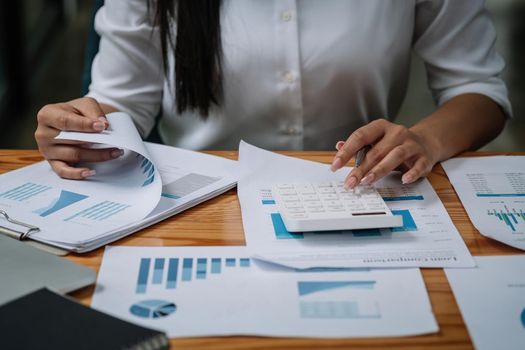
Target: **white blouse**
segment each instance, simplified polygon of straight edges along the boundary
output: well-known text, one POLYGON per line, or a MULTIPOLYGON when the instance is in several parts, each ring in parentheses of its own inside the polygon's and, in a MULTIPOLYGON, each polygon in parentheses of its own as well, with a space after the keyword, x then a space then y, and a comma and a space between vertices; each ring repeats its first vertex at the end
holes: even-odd
POLYGON ((376 118, 394 118, 406 93, 412 51, 424 60, 428 77, 428 85, 438 106, 456 95, 467 93, 478 93, 488 96, 501 106, 508 116, 512 114, 505 85, 499 76, 505 64, 495 50, 496 34, 482 0, 224 0, 221 19, 222 31, 224 86, 224 99, 220 107, 213 108, 209 120, 203 120, 196 112, 176 113, 174 98, 163 72, 158 29, 152 27, 152 13, 148 13, 147 0, 107 0, 96 16, 96 30, 101 36, 100 50, 93 63, 92 78, 89 95, 130 114, 142 135, 147 135, 154 125, 156 115, 162 110, 159 131, 165 143, 191 149, 237 149, 240 138, 268 149, 333 149, 336 141, 346 139, 353 130, 376 118))

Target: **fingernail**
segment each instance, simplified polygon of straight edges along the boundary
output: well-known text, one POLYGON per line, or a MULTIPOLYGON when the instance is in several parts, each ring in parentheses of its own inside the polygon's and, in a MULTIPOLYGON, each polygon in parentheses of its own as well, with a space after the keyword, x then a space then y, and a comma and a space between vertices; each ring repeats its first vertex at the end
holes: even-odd
POLYGON ((93 129, 97 131, 103 131, 105 128, 105 123, 101 122, 94 122, 93 125, 93 129))
POLYGON ((375 175, 374 173, 370 173, 362 179, 362 183, 368 185, 370 185, 375 179, 375 175))
POLYGON ((116 149, 112 151, 111 152, 110 154, 112 158, 117 158, 123 155, 124 153, 124 151, 120 149, 116 149))
POLYGON ((98 120, 105 123, 107 122, 107 118, 105 116, 101 116, 97 118, 99 119, 98 120))
POLYGON ((85 170, 81 172, 81 176, 84 178, 90 177, 95 175, 96 173, 96 171, 94 170, 85 170))
POLYGON ((333 171, 334 172, 342 166, 342 162, 341 158, 337 157, 333 160, 333 161, 330 168, 332 172, 333 171))
POLYGON ((353 189, 357 184, 357 178, 355 176, 351 176, 345 183, 344 186, 345 190, 353 189))
POLYGON ((409 184, 413 182, 413 180, 414 180, 412 175, 410 174, 404 174, 402 177, 402 184, 409 184))
POLYGON ((338 150, 338 152, 343 145, 344 147, 345 142, 343 141, 338 141, 335 146, 336 150, 338 150))

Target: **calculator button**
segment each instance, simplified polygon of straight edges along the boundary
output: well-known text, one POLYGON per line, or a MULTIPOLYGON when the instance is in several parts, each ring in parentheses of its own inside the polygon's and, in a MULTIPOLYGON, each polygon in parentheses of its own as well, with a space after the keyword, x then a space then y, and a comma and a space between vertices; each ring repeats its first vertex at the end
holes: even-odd
POLYGON ((306 202, 317 201, 319 201, 319 197, 317 195, 313 194, 309 195, 305 195, 301 196, 301 199, 306 202))
POLYGON ((336 193, 335 188, 331 187, 321 187, 323 188, 318 188, 318 192, 321 194, 334 194, 336 193))
POLYGON ((296 191, 303 195, 308 195, 315 194, 316 192, 314 188, 311 184, 296 184, 295 187, 296 191))
POLYGON ((326 183, 320 183, 316 185, 319 188, 328 188, 333 187, 332 183, 328 183, 330 182, 326 183))
POLYGON ((286 189, 294 189, 294 184, 290 183, 284 183, 280 184, 276 185, 276 186, 279 190, 286 189))
POLYGON ((298 201, 294 202, 285 202, 284 204, 285 208, 291 209, 292 208, 303 208, 303 206, 302 202, 298 201))
POLYGON ((282 196, 295 195, 297 195, 297 191, 296 193, 295 189, 280 189, 279 192, 282 196))
POLYGON ((338 195, 334 193, 335 194, 322 194, 321 193, 320 198, 325 201, 332 200, 337 200, 339 199, 338 195))
POLYGON ((296 195, 292 195, 288 196, 282 197, 282 201, 286 203, 287 202, 298 202, 300 201, 300 197, 296 195))

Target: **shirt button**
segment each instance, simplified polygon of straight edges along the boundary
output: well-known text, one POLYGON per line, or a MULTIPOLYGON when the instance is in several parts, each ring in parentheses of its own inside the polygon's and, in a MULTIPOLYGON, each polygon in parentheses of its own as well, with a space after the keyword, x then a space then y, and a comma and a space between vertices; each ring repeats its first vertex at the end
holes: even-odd
POLYGON ((288 71, 283 74, 283 80, 288 83, 293 83, 295 79, 293 74, 292 73, 288 71))
POLYGON ((283 13, 282 11, 281 17, 282 21, 287 22, 288 22, 292 19, 292 15, 290 11, 284 11, 283 13))
POLYGON ((287 133, 290 135, 299 135, 300 133, 301 132, 297 129, 293 127, 289 127, 287 130, 287 133))

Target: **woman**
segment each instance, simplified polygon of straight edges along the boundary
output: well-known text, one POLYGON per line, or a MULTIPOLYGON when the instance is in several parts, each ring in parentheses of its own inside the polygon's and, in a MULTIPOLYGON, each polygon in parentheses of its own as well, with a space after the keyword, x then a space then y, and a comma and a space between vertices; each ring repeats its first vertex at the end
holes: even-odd
POLYGON ((104 161, 122 155, 118 149, 88 149, 85 145, 53 139, 63 129, 98 133, 108 126, 104 114, 119 110, 129 113, 144 137, 152 130, 157 113, 161 112, 159 131, 164 143, 192 149, 235 149, 242 138, 259 146, 275 149, 329 149, 336 143, 337 152, 332 163, 332 171, 341 168, 365 145, 372 145, 361 166, 352 170, 346 179, 346 187, 352 188, 361 182, 373 183, 394 169, 403 171, 402 182, 410 183, 427 174, 436 163, 465 150, 479 147, 499 135, 511 110, 505 86, 499 76, 505 64, 494 49, 495 33, 482 1, 432 0, 397 1, 367 0, 274 0, 186 0, 128 1, 108 0, 96 16, 96 29, 101 36, 100 50, 93 63, 92 82, 87 97, 43 107, 38 116, 38 126, 35 135, 40 150, 57 173, 64 178, 81 179, 94 175, 88 167, 75 167, 76 163, 104 161), (434 112, 410 128, 394 124, 385 118, 395 116, 405 95, 412 51, 423 59, 427 70, 428 84, 438 107, 434 112))

